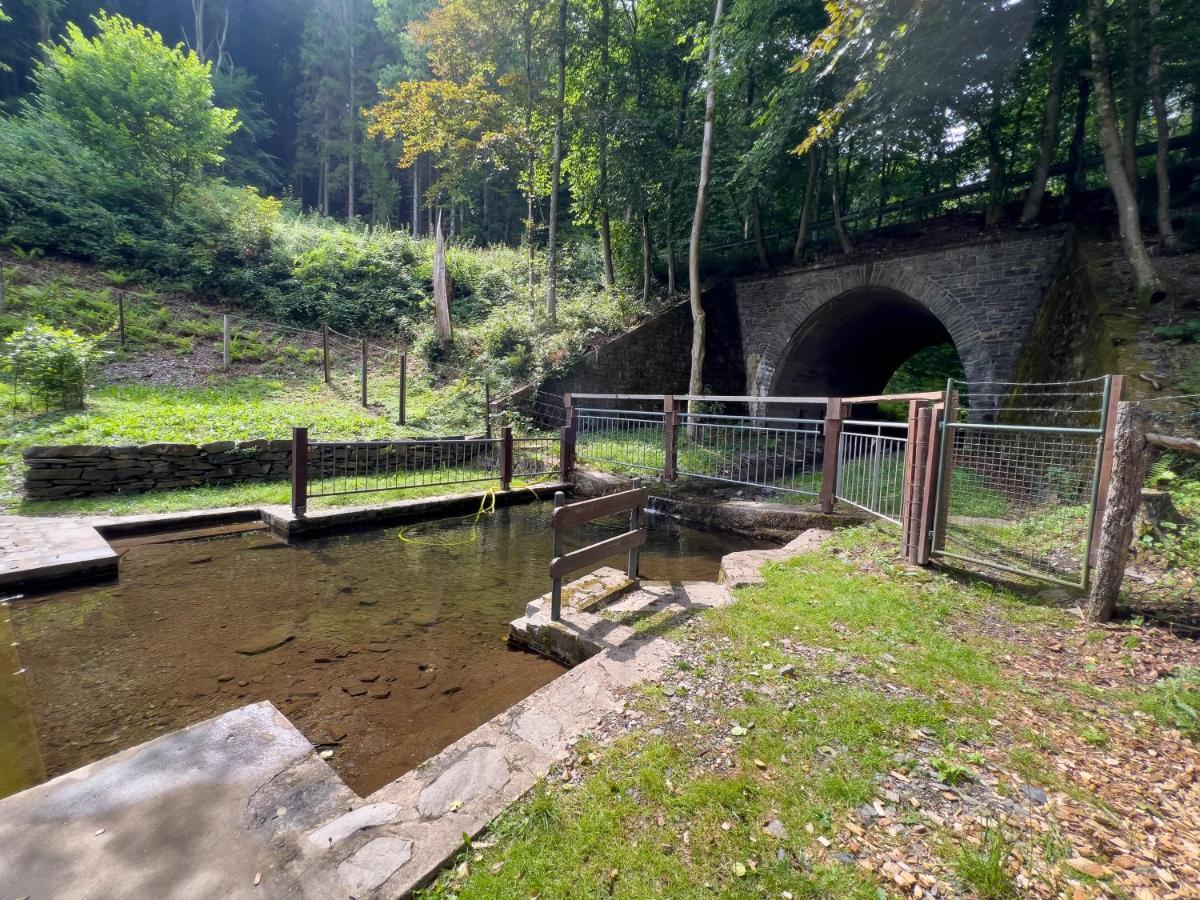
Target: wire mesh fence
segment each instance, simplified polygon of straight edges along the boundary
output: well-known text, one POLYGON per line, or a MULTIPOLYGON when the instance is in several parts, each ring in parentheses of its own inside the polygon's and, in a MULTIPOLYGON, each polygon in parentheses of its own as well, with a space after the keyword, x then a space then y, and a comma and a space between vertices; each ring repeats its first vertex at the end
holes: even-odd
POLYGON ((754 417, 706 413, 702 414, 682 414, 682 423, 676 426, 677 472, 682 475, 798 494, 817 495, 820 491, 821 466, 824 438, 824 421, 815 419, 754 417))
POLYGON ((560 437, 515 437, 512 442, 512 475, 516 478, 523 480, 539 478, 559 473, 561 460, 560 437))
POLYGON ((909 439, 907 423, 857 420, 844 420, 839 438, 836 495, 838 499, 896 524, 901 524, 904 491, 905 461, 909 439))
POLYGON ((665 414, 659 400, 659 410, 646 409, 608 408, 593 405, 576 408, 577 456, 580 460, 626 468, 662 473, 666 462, 665 414))
POLYGON ((952 383, 951 390, 969 395, 971 406, 946 424, 938 500, 939 536, 935 553, 1075 586, 1086 586, 1110 396, 1111 380, 1103 379, 1047 384, 952 383))

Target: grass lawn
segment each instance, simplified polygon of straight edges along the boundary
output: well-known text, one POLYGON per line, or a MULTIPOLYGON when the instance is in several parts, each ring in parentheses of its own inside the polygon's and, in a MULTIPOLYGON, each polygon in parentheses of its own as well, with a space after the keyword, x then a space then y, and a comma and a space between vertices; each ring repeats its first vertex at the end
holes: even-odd
POLYGON ((1184 774, 1200 763, 1200 748, 1174 728, 1200 729, 1186 713, 1200 693, 1191 645, 1159 629, 1131 626, 1087 628, 1043 597, 952 574, 911 569, 892 560, 894 538, 868 527, 839 534, 825 549, 772 568, 764 586, 739 590, 736 605, 688 619, 639 623, 681 645, 681 654, 661 683, 641 687, 524 801, 503 815, 426 894, 431 897, 863 897, 924 895, 984 897, 1134 895, 1156 896, 1188 890, 1200 827, 1194 779, 1184 774))

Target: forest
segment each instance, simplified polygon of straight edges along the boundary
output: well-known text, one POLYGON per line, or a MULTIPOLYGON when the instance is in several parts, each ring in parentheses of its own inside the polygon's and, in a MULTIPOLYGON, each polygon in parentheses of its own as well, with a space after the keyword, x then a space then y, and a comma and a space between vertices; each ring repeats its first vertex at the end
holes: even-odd
POLYGON ((5 0, 0 27, 0 235, 6 242, 179 282, 194 290, 238 299, 292 320, 395 333, 431 319, 419 241, 440 229, 453 247, 510 249, 504 274, 451 271, 455 319, 494 294, 496 279, 552 331, 562 298, 620 297, 625 309, 644 309, 686 293, 699 320, 705 279, 851 251, 863 232, 937 213, 969 211, 980 229, 1063 219, 1084 192, 1105 189, 1143 300, 1163 293, 1152 255, 1200 242, 1200 220, 1174 211, 1193 201, 1200 125, 1200 28, 1187 0, 305 0, 109 0, 5 0))

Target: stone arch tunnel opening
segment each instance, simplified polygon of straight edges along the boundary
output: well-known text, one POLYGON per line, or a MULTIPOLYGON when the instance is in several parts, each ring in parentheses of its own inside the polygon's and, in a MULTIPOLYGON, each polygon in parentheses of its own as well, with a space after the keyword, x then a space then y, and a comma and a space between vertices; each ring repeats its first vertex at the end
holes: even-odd
POLYGON ((849 291, 824 304, 801 325, 789 343, 770 389, 773 396, 839 397, 883 394, 899 371, 893 390, 937 390, 949 376, 962 378, 962 365, 950 334, 937 316, 921 303, 905 294, 881 288, 866 288, 849 291))

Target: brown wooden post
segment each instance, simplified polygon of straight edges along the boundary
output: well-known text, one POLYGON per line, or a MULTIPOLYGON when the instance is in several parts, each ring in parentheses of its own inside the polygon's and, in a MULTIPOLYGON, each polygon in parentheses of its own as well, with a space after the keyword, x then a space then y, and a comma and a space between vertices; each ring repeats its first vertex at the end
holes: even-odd
POLYGON ((943 409, 940 405, 929 409, 924 426, 925 449, 924 468, 919 502, 918 537, 914 562, 920 565, 928 565, 930 558, 934 509, 936 498, 937 468, 941 455, 943 409))
POLYGON ((919 401, 909 401, 907 423, 905 453, 902 481, 902 495, 900 507, 900 513, 902 533, 902 555, 910 560, 914 551, 913 505, 914 487, 916 476, 917 447, 919 423, 919 401))
POLYGON ((1091 527, 1091 537, 1088 564, 1093 567, 1098 559, 1099 548, 1112 472, 1118 413, 1124 387, 1124 376, 1120 375, 1109 376, 1106 407, 1102 412, 1101 423, 1103 430, 1098 461, 1099 465, 1096 500, 1091 527))
POLYGON ((222 367, 224 371, 229 371, 231 366, 231 328, 229 314, 222 315, 222 367))
MULTIPOLYGON (((561 597, 562 577, 555 575, 552 579, 551 606, 551 621, 558 621, 561 616, 561 597)), ((552 527, 553 533, 553 540, 552 559, 556 559, 562 556, 563 547, 562 534, 562 526, 555 522, 552 527)), ((554 496, 554 505, 556 509, 563 507, 565 503, 565 494, 561 491, 557 491, 554 496)))
POLYGON ((664 400, 664 465, 663 478, 668 481, 675 481, 677 477, 678 450, 677 445, 678 417, 678 405, 673 395, 665 395, 664 400))
POLYGON ((948 390, 942 416, 939 445, 940 455, 935 473, 930 479, 937 484, 931 550, 944 549, 951 497, 952 477, 955 461, 955 434, 953 426, 957 421, 958 405, 958 391, 948 390))
POLYGON ((1124 575, 1136 516, 1141 500, 1141 491, 1154 455, 1153 449, 1146 439, 1149 417, 1136 403, 1121 403, 1117 414, 1112 466, 1105 507, 1106 513, 1097 550, 1098 554, 1085 612, 1088 620, 1100 622, 1110 619, 1115 609, 1124 575))
POLYGON ((501 490, 506 491, 510 490, 513 473, 513 436, 511 426, 504 426, 502 430, 501 445, 501 490))
POLYGON ((400 356, 399 391, 399 402, 398 425, 402 426, 406 425, 407 362, 407 353, 403 351, 400 356))
POLYGON ((838 467, 838 453, 843 415, 843 406, 840 398, 827 398, 820 503, 821 511, 826 514, 832 513, 836 500, 836 486, 838 467))
POLYGON ((304 516, 307 506, 308 472, 308 429, 304 427, 294 427, 293 432, 291 454, 291 504, 293 515, 299 518, 304 516))
POLYGON ((360 376, 361 384, 361 403, 363 407, 368 407, 368 386, 367 382, 368 362, 368 343, 366 338, 363 338, 361 342, 360 376))
POLYGON ((118 321, 119 343, 122 350, 126 348, 125 302, 125 291, 117 291, 118 307, 118 321))
MULTIPOLYGON (((640 546, 634 546, 628 551, 627 562, 627 577, 632 580, 637 580, 640 564, 640 546)), ((630 510, 630 522, 629 531, 634 532, 641 528, 643 516, 643 507, 638 503, 630 510)), ((642 486, 642 481, 640 477, 635 477, 632 481, 633 490, 640 490, 642 486)))
POLYGON ((573 423, 560 428, 560 460, 559 465, 560 477, 563 482, 569 482, 573 473, 575 461, 575 428, 573 423))
POLYGON ((322 345, 323 373, 324 383, 329 384, 331 380, 331 363, 329 341, 329 328, 327 324, 322 324, 322 345))

